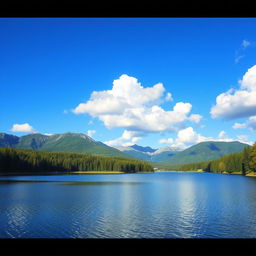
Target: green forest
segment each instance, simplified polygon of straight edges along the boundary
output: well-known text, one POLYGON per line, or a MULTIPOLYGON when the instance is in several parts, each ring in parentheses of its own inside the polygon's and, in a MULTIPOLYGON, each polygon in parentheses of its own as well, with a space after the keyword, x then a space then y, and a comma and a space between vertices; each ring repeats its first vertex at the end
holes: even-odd
POLYGON ((4 148, 0 148, 0 173, 25 172, 64 172, 87 171, 108 171, 133 172, 152 172, 153 168, 150 163, 140 160, 126 159, 111 157, 97 156, 88 154, 76 153, 54 152, 48 152, 35 150, 25 149, 4 148))
POLYGON ((207 172, 226 173, 241 173, 245 175, 252 172, 256 172, 256 144, 255 142, 253 146, 251 146, 245 147, 243 151, 240 153, 235 153, 227 155, 224 156, 215 160, 201 162, 197 162, 185 164, 178 166, 177 170, 184 171, 194 170, 198 170, 200 169, 207 172))

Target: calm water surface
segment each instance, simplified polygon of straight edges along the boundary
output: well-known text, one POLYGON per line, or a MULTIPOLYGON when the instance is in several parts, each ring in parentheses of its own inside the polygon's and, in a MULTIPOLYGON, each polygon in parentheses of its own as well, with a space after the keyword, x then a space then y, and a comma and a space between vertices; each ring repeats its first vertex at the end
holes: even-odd
POLYGON ((177 173, 164 173, 105 175, 61 175, 39 176, 12 176, 0 177, 0 238, 6 238, 256 238, 256 179, 237 175, 229 175, 206 173, 177 173))

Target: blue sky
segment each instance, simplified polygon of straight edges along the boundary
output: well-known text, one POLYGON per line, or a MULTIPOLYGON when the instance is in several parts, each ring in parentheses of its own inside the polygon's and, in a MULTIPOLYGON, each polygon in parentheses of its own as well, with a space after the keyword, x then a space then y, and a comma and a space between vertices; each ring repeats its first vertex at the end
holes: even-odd
POLYGON ((256 71, 254 67, 256 63, 256 18, 1 18, 0 23, 1 38, 0 43, 0 131, 20 136, 32 132, 47 134, 74 132, 89 133, 95 140, 99 140, 113 146, 120 145, 126 146, 135 143, 156 148, 167 146, 186 147, 205 140, 214 140, 254 142, 256 129, 256 71), (216 98, 223 93, 217 104, 216 98), (115 90, 113 80, 117 81, 115 90))

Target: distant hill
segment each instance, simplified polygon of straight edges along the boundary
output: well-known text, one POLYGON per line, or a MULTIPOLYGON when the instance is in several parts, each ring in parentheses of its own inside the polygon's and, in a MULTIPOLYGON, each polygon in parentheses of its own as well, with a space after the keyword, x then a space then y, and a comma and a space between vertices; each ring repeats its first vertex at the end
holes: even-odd
POLYGON ((144 147, 136 145, 132 145, 134 146, 126 147, 116 147, 116 148, 124 153, 136 158, 143 160, 154 162, 163 162, 168 160, 180 151, 178 148, 166 147, 158 149, 153 149, 149 147, 144 147))
POLYGON ((148 153, 141 151, 137 150, 131 147, 127 147, 119 146, 120 147, 115 147, 115 148, 124 153, 131 156, 132 157, 146 161, 150 161, 151 159, 150 153, 149 155, 148 153))
POLYGON ((130 147, 138 151, 143 152, 147 152, 152 153, 156 151, 156 149, 152 149, 152 148, 148 146, 146 147, 140 146, 136 144, 135 144, 131 146, 130 147))
POLYGON ((50 137, 45 135, 39 134, 30 134, 28 135, 27 135, 19 137, 19 139, 18 144, 14 147, 18 148, 31 149, 37 150, 35 149, 41 149, 46 142, 47 142, 49 138, 50 137))
POLYGON ((180 152, 181 152, 181 149, 172 147, 162 147, 164 148, 160 148, 154 152, 151 156, 151 161, 154 162, 164 162, 169 160, 174 156, 180 152))
POLYGON ((90 137, 84 134, 78 133, 72 133, 68 133, 51 135, 52 136, 43 135, 38 133, 36 134, 31 134, 19 137, 3 133, 0 133, 0 147, 6 147, 19 148, 39 150, 51 152, 63 152, 84 153, 98 155, 115 157, 128 158, 132 157, 112 147, 110 147, 100 142, 95 141, 90 137))
POLYGON ((17 145, 19 141, 19 137, 12 135, 11 135, 4 133, 0 133, 0 147, 15 147, 15 145, 17 145))
POLYGON ((202 142, 192 146, 176 154, 171 158, 166 161, 166 163, 177 164, 181 164, 195 162, 205 161, 209 160, 213 160, 228 154, 237 153, 243 151, 244 147, 248 146, 248 144, 241 143, 237 141, 231 142, 223 142, 209 141, 207 142, 202 142))
POLYGON ((63 152, 84 153, 105 156, 125 158, 135 158, 146 161, 168 164, 175 164, 175 165, 187 163, 213 160, 228 154, 241 152, 248 145, 238 142, 218 142, 214 141, 202 142, 184 150, 177 148, 169 147, 165 147, 157 149, 135 145, 128 147, 111 147, 101 142, 93 140, 91 137, 81 133, 75 133, 67 132, 69 133, 51 135, 51 136, 40 134, 39 133, 26 135, 20 137, 4 133, 0 133, 0 147, 6 147, 30 149, 52 152, 63 152))

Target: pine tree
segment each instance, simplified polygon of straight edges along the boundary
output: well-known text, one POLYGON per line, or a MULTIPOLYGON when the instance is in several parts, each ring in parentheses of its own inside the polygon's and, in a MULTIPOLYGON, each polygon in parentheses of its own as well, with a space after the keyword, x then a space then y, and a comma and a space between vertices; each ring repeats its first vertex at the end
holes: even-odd
POLYGON ((243 159, 244 169, 245 173, 250 171, 250 167, 249 165, 250 159, 250 155, 251 147, 245 147, 243 151, 243 159))
POLYGON ((148 163, 138 160, 126 159, 110 157, 103 157, 86 154, 62 153, 37 151, 26 149, 0 148, 0 172, 23 171, 68 171, 107 171, 105 170, 114 171, 118 171, 133 172, 137 170, 140 171, 153 171, 153 167, 148 163))
POLYGON ((249 162, 249 167, 252 171, 256 172, 256 143, 254 143, 249 154, 250 161, 249 162))

